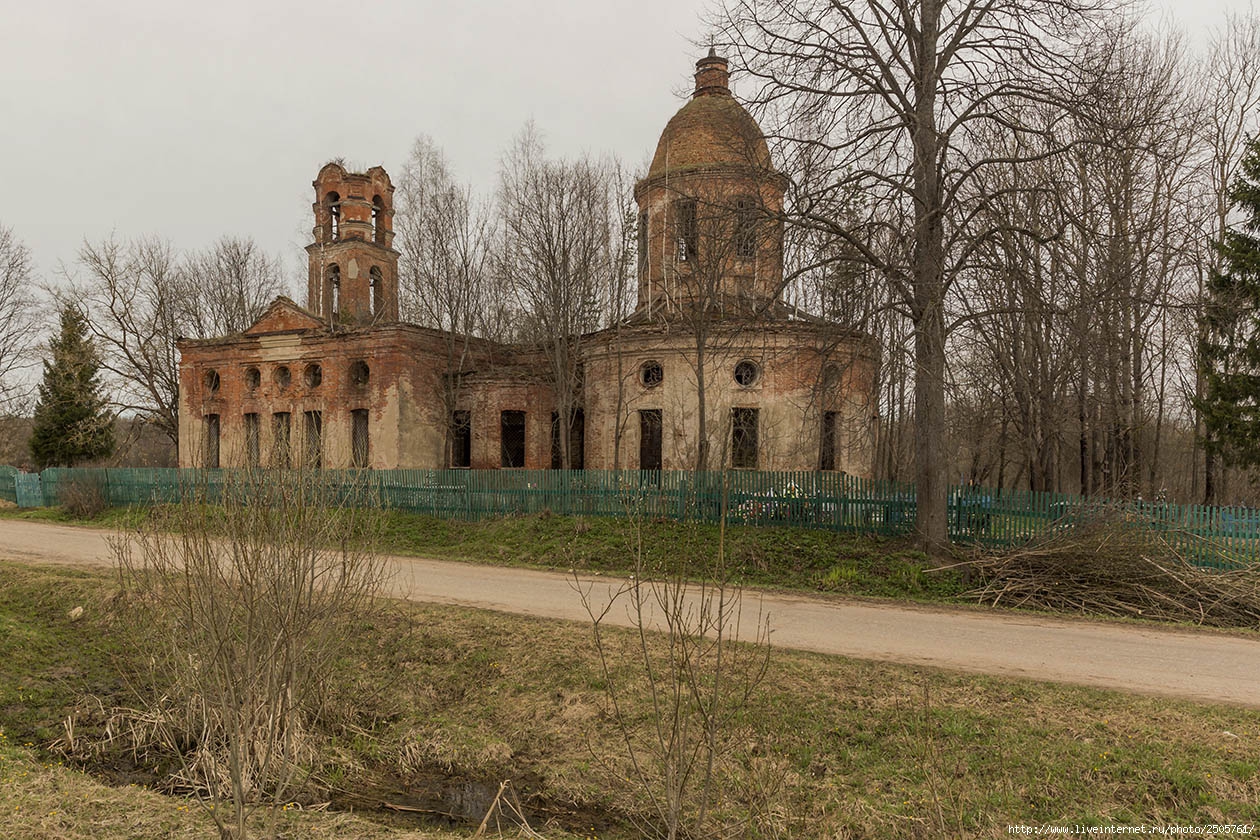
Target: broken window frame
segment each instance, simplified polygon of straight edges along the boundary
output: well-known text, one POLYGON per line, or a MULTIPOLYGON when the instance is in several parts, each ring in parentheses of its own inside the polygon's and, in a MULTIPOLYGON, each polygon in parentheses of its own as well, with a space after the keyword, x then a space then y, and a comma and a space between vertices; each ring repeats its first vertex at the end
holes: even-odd
POLYGON ((693 198, 676 199, 673 204, 675 225, 675 231, 677 250, 676 257, 679 262, 693 261, 696 257, 698 249, 697 201, 693 198))
POLYGON ((291 412, 273 412, 272 417, 272 436, 271 461, 273 468, 288 469, 292 467, 291 431, 291 412))
POLYGON ((304 422, 304 442, 303 467, 318 469, 322 468, 323 437, 322 432, 322 412, 318 410, 308 410, 303 412, 304 422))
POLYGON ((216 469, 220 467, 221 427, 220 414, 206 414, 203 420, 205 434, 203 459, 205 468, 216 469))
POLYGON ((471 412, 467 410, 454 410, 451 416, 451 439, 450 468, 457 469, 470 469, 472 458, 472 443, 471 412))
POLYGON ((350 412, 351 416, 351 467, 358 469, 367 469, 370 463, 370 421, 368 409, 355 409, 350 412))
POLYGON ((731 468, 736 469, 757 470, 759 442, 758 438, 759 408, 735 407, 731 409, 731 468))
POLYGON ((640 409, 638 413, 640 430, 639 453, 639 470, 658 471, 662 469, 663 461, 663 414, 661 409, 640 409))
POLYGON ((246 466, 250 468, 258 468, 261 464, 261 435, 259 414, 255 412, 247 412, 243 416, 245 439, 245 452, 246 466))
POLYGON ((509 469, 521 468, 525 467, 526 453, 527 429, 526 412, 517 410, 503 410, 500 414, 500 433, 501 467, 509 469))

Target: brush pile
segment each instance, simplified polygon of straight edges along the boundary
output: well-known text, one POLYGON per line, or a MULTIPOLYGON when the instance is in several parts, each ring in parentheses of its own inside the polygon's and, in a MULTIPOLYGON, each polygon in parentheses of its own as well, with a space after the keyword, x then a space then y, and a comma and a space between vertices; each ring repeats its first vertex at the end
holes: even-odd
POLYGON ((980 584, 966 595, 982 603, 1068 613, 1137 618, 1229 628, 1260 628, 1260 567, 1220 571, 1196 567, 1169 537, 1179 537, 1128 521, 1122 513, 1099 511, 1096 515, 1064 529, 1042 541, 1004 553, 978 555, 971 564, 972 579, 980 584))

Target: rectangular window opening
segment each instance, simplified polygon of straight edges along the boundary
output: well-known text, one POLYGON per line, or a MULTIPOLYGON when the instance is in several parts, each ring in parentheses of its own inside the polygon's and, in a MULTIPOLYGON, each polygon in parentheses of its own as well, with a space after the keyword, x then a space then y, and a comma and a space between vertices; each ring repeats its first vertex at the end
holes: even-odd
POLYGON ((697 202, 693 199, 681 199, 674 202, 674 207, 677 243, 677 260, 686 261, 694 259, 697 253, 698 228, 697 223, 697 202))
POLYGON ((369 412, 365 409, 351 410, 352 423, 351 436, 351 457, 352 467, 360 469, 367 468, 369 464, 370 449, 369 430, 369 412))
POLYGON ((834 411, 823 412, 820 447, 820 470, 833 472, 836 468, 836 440, 837 418, 838 413, 834 411))
POLYGON ((646 409, 639 411, 640 436, 639 455, 639 469, 644 470, 652 470, 659 471, 662 467, 662 431, 663 425, 661 409, 646 409))
POLYGON ((501 411, 501 466, 505 468, 519 468, 525 466, 526 436, 525 415, 523 411, 509 411, 501 411))
POLYGON ((451 426, 451 468, 471 468, 471 449, 472 441, 470 412, 466 410, 458 410, 453 412, 451 426))
POLYGON ((220 468, 220 416, 216 414, 205 415, 205 450, 204 467, 209 468, 220 468))
MULTIPOLYGON (((584 414, 582 409, 575 409, 570 425, 568 438, 570 469, 584 469, 584 414)), ((563 454, 561 449, 560 426, 559 413, 553 411, 551 415, 551 469, 561 469, 563 464, 563 454)))
POLYGON ((322 468, 322 412, 316 410, 304 412, 304 437, 305 441, 304 466, 315 469, 322 468))
POLYGON ((752 199, 748 198, 741 198, 736 201, 736 257, 743 259, 755 258, 757 246, 757 221, 756 208, 752 199))
POLYGON ((260 467, 260 430, 259 415, 255 413, 245 413, 244 418, 246 467, 255 468, 260 467))
POLYGON ((645 211, 639 214, 638 233, 638 275, 640 279, 646 277, 648 264, 649 246, 649 240, 648 215, 645 211))
POLYGON ((756 469, 758 465, 758 420, 759 410, 755 408, 732 408, 732 467, 739 469, 756 469))
POLYGON ((277 412, 272 415, 272 431, 273 435, 272 448, 272 467, 286 469, 291 467, 292 460, 291 451, 291 416, 289 412, 277 412))

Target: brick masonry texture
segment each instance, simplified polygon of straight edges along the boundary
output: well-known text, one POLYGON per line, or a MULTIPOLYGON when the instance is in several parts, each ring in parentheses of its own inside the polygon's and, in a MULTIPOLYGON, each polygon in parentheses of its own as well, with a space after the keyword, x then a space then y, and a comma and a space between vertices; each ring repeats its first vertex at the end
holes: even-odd
MULTIPOLYGON (((584 467, 593 469, 640 468, 640 411, 661 412, 661 467, 682 470, 694 466, 703 429, 711 442, 710 468, 730 462, 733 409, 757 409, 757 468, 778 470, 817 469, 824 447, 834 453, 834 468, 865 477, 872 473, 877 351, 869 337, 791 310, 781 302, 783 177, 774 170, 765 141, 753 118, 730 96, 726 60, 711 54, 697 63, 696 94, 666 125, 647 176, 634 190, 646 228, 637 310, 625 323, 582 338, 582 381, 579 397, 584 419, 584 467), (753 381, 736 381, 739 364, 752 363, 753 381), (642 377, 645 364, 663 371, 659 382, 642 377), (824 428, 835 437, 823 447, 824 428)), ((398 253, 393 250, 393 185, 381 166, 357 174, 329 162, 314 179, 313 232, 306 306, 280 297, 245 334, 180 343, 180 466, 244 466, 255 456, 261 465, 440 469, 451 464, 451 411, 467 411, 471 419, 470 467, 500 468, 502 412, 525 413, 524 468, 544 469, 552 465, 552 414, 556 403, 543 348, 503 345, 398 322, 398 253), (356 421, 368 431, 356 450, 356 421)))

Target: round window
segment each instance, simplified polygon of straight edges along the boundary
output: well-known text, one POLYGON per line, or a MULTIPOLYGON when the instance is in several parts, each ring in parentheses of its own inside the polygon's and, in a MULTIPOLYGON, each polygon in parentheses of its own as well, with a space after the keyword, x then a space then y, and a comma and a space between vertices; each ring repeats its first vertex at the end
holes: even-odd
POLYGON ((651 388, 661 384, 663 380, 663 369, 660 363, 655 361, 648 361, 643 364, 640 369, 640 379, 641 383, 644 387, 651 388))
POLYGON ((312 388, 318 387, 322 381, 322 369, 320 365, 312 363, 306 366, 304 373, 304 380, 307 387, 312 388))
POLYGON ((256 367, 249 367, 246 371, 245 376, 246 384, 249 390, 256 390, 260 385, 261 379, 260 370, 256 367))
POLYGON ((219 373, 215 370, 210 370, 205 372, 203 379, 204 386, 207 393, 214 394, 219 391, 221 382, 219 373))
POLYGON ((291 370, 286 366, 280 366, 275 369, 273 376, 274 381, 281 389, 288 388, 291 383, 291 370))
POLYGON ((367 384, 369 380, 370 372, 368 365, 363 360, 357 360, 351 364, 349 372, 351 383, 357 386, 362 386, 367 384))
POLYGON ((760 376, 760 367, 754 362, 750 360, 743 360, 736 365, 734 375, 735 380, 741 387, 750 387, 756 384, 760 376))

